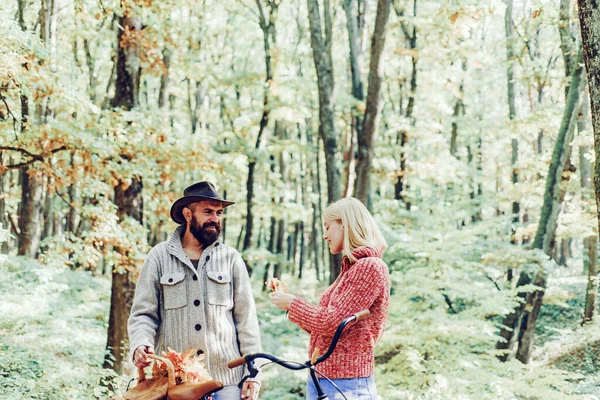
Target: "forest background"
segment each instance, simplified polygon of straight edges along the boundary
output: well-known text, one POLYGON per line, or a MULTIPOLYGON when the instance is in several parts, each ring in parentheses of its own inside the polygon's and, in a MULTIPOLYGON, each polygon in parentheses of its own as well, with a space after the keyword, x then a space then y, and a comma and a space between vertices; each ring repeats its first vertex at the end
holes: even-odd
MULTIPOLYGON (((238 203, 227 209, 222 228, 223 241, 239 249, 247 263, 257 301, 265 350, 298 362, 306 359, 307 337, 266 300, 263 283, 270 276, 282 277, 295 292, 313 299, 338 275, 339 258, 329 256, 322 240, 321 212, 332 201, 350 194, 363 200, 375 214, 391 247, 383 255, 391 270, 392 290, 388 328, 376 351, 376 377, 382 399, 600 399, 600 328, 596 318, 598 218, 594 192, 594 135, 600 102, 597 91, 600 15, 594 2, 547 1, 325 0, 320 4, 315 0, 11 0, 0 3, 0 272, 0 396, 15 399, 102 399, 123 390, 134 373, 122 353, 127 346, 125 327, 139 266, 150 247, 165 239, 176 226, 169 218, 169 207, 187 185, 200 180, 214 181, 225 197, 238 203)), ((305 376, 267 367, 261 399, 295 399, 303 396, 305 376)))

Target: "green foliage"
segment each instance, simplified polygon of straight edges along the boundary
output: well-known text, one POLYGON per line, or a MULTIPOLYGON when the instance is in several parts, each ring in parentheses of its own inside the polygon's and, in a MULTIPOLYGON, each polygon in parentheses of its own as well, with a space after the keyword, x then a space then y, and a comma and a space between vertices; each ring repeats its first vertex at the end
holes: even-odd
POLYGON ((87 272, 76 272, 10 258, 0 269, 4 278, 0 283, 0 311, 3 317, 0 323, 1 340, 0 345, 0 384, 2 396, 17 399, 103 399, 107 397, 107 391, 99 386, 100 378, 108 373, 100 367, 103 362, 110 283, 102 279, 95 279, 87 272))
MULTIPOLYGON (((377 349, 376 360, 381 393, 384 399, 443 399, 474 398, 481 399, 518 398, 539 399, 580 398, 592 386, 577 387, 585 379, 575 365, 549 364, 542 359, 529 366, 514 361, 503 363, 498 360, 495 346, 499 339, 498 333, 502 317, 516 306, 514 289, 505 281, 507 268, 537 268, 541 265, 554 265, 543 255, 495 240, 494 229, 503 219, 464 227, 459 230, 445 231, 439 227, 433 232, 398 226, 392 245, 384 255, 392 272, 393 290, 387 331, 377 349)), ((568 289, 580 294, 576 300, 554 288, 565 287, 560 282, 560 270, 553 273, 548 292, 550 302, 542 307, 538 330, 541 336, 539 347, 548 341, 556 344, 558 353, 566 350, 550 332, 559 332, 573 325, 575 314, 580 314, 584 290, 580 287, 568 289)), ((392 225, 399 220, 389 219, 388 223, 392 225)), ((595 367, 588 360, 589 371, 595 367)), ((582 318, 577 315, 575 321, 582 318)))

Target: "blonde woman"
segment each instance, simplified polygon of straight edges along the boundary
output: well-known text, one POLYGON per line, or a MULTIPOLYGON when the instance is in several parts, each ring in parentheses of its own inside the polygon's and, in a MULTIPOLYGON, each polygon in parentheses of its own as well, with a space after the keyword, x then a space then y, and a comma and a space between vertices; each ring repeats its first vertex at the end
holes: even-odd
MULTIPOLYGON (((345 318, 364 309, 370 309, 370 316, 347 328, 338 343, 331 357, 317 367, 318 372, 332 380, 348 399, 377 399, 377 391, 373 375, 374 369, 374 346, 383 333, 388 313, 390 282, 388 268, 381 258, 383 252, 387 245, 374 219, 365 206, 356 198, 344 198, 330 205, 324 213, 324 237, 332 254, 344 253, 339 277, 325 292, 316 306, 300 297, 279 291, 271 293, 271 300, 274 305, 288 312, 288 319, 310 334, 309 355, 316 349, 322 354, 328 347, 337 326, 345 318)), ((320 379, 320 385, 331 400, 340 398, 338 390, 325 379, 320 379)), ((307 399, 317 399, 316 389, 310 378, 307 387, 307 399)))

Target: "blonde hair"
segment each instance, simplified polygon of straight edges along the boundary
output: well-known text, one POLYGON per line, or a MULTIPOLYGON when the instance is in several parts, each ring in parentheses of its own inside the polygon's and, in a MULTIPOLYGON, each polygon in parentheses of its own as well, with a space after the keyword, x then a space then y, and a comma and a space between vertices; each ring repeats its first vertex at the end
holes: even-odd
POLYGON ((351 262, 355 262, 356 258, 351 253, 359 247, 369 247, 384 250, 387 248, 387 243, 376 223, 375 219, 361 201, 355 198, 347 197, 330 204, 325 211, 323 215, 323 220, 337 221, 341 221, 344 235, 343 240, 343 250, 345 255, 349 258, 351 262))

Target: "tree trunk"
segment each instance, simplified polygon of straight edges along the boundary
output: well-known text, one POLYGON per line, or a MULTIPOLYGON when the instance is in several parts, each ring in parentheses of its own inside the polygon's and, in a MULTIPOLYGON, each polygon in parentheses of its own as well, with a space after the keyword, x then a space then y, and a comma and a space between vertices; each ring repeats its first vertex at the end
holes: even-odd
MULTIPOLYGON (((561 51, 563 56, 565 77, 568 79, 565 86, 565 102, 567 101, 570 84, 569 79, 575 66, 576 40, 571 33, 571 12, 570 1, 566 0, 561 0, 559 8, 559 20, 558 27, 561 44, 561 51)), ((554 260, 561 266, 566 266, 569 257, 570 243, 570 238, 561 238, 560 246, 556 246, 554 260)), ((577 110, 577 115, 581 114, 581 110, 577 110)), ((570 165, 570 157, 567 162, 567 165, 570 165)), ((579 117, 577 120, 577 126, 579 126, 579 117)), ((583 108, 582 103, 579 108, 583 108)), ((566 187, 562 189, 566 192, 566 187)))
POLYGON ((571 239, 567 238, 562 238, 564 239, 561 239, 559 256, 558 259, 558 265, 562 266, 566 266, 569 258, 570 258, 570 249, 571 239))
MULTIPOLYGON (((259 12, 259 25, 263 33, 263 44, 265 55, 265 67, 266 73, 263 100, 263 111, 259 125, 259 130, 254 149, 256 153, 262 147, 262 139, 264 132, 269 120, 270 110, 270 89, 273 79, 272 50, 276 45, 276 38, 275 23, 277 16, 279 3, 276 1, 268 1, 269 10, 268 23, 262 7, 262 0, 256 0, 257 7, 259 12)), ((253 212, 252 205, 254 194, 254 175, 257 162, 256 158, 257 154, 254 154, 249 157, 246 201, 247 210, 246 215, 246 224, 245 235, 242 249, 246 250, 251 247, 253 230, 253 212)))
MULTIPOLYGON (((269 238, 268 249, 271 254, 275 254, 276 236, 276 228, 277 222, 275 218, 271 217, 270 223, 269 238)), ((265 269, 263 277, 263 282, 267 282, 269 278, 269 273, 271 264, 270 262, 265 265, 265 269)), ((266 285, 262 285, 262 291, 266 291, 266 285)), ((273 203, 274 205, 274 198, 273 203)))
MULTIPOLYGON (((10 231, 8 219, 6 213, 6 197, 8 192, 5 183, 7 179, 10 179, 9 175, 5 171, 0 173, 0 227, 1 229, 10 231)), ((8 254, 9 242, 12 240, 9 238, 0 244, 0 254, 8 254)), ((0 150, 0 166, 5 166, 5 154, 0 150)))
POLYGON ((47 189, 50 183, 51 178, 48 177, 47 180, 45 193, 43 205, 43 227, 41 237, 41 241, 53 235, 54 233, 54 214, 52 208, 52 197, 47 189))
POLYGON ((18 255, 31 257, 35 257, 39 249, 42 227, 41 223, 43 188, 39 172, 31 168, 22 168, 20 172, 21 189, 22 189, 18 223, 20 235, 19 236, 18 255))
POLYGON ((586 290, 586 298, 584 312, 583 323, 591 321, 594 317, 596 306, 596 301, 599 284, 598 279, 598 264, 597 260, 598 256, 598 248, 597 237, 590 236, 584 240, 584 251, 586 251, 588 259, 587 264, 587 278, 588 280, 586 290))
MULTIPOLYGON (((457 153, 457 148, 458 126, 458 120, 460 116, 464 114, 464 104, 461 99, 457 99, 454 106, 453 115, 453 120, 451 126, 450 150, 450 154, 456 158, 458 158, 457 153)), ((459 90, 461 94, 464 92, 463 85, 464 84, 460 83, 459 90)))
MULTIPOLYGON (((560 0, 559 11, 559 18, 558 27, 561 45, 560 46, 563 57, 565 69, 565 76, 569 77, 572 75, 572 71, 575 67, 574 62, 574 57, 576 54, 576 41, 571 32, 571 9, 569 0, 560 0)), ((565 100, 567 99, 569 87, 568 81, 565 90, 565 100)))
MULTIPOLYGON (((128 343, 127 324, 135 289, 134 277, 136 273, 126 268, 112 270, 111 302, 107 340, 106 353, 103 366, 107 368, 112 368, 120 375, 124 370, 124 356, 127 352, 128 343)), ((138 51, 135 41, 129 40, 123 40, 125 33, 134 32, 139 32, 141 28, 141 20, 133 14, 133 10, 128 10, 120 19, 120 25, 124 30, 119 30, 118 35, 117 73, 115 95, 111 102, 112 107, 121 107, 128 111, 138 104, 141 69, 138 51)), ((133 176, 129 186, 120 181, 114 189, 114 201, 117 206, 117 216, 121 221, 127 216, 132 217, 141 224, 143 220, 143 200, 142 195, 143 185, 141 176, 133 176)), ((123 255, 127 257, 126 250, 123 255)), ((128 160, 124 156, 122 160, 128 160)))
POLYGON ((283 258, 283 246, 285 234, 285 222, 283 218, 278 221, 277 226, 276 249, 278 259, 274 266, 273 273, 273 277, 280 279, 282 271, 282 265, 281 265, 283 258))
POLYGON ((290 241, 288 252, 288 260, 291 262, 292 268, 291 272, 294 276, 296 273, 296 262, 298 251, 298 238, 304 233, 301 231, 301 227, 302 221, 297 221, 294 225, 294 232, 289 235, 290 241))
MULTIPOLYGON (((399 2, 394 2, 394 9, 396 14, 400 19, 401 27, 411 52, 411 61, 412 65, 410 81, 410 88, 407 105, 405 111, 405 117, 410 120, 411 127, 415 128, 415 120, 412 115, 413 113, 417 88, 417 64, 418 60, 417 53, 417 31, 415 25, 410 32, 404 20, 404 10, 400 7, 399 2)), ((402 130, 398 133, 397 140, 400 148, 399 155, 399 172, 398 170, 395 186, 395 199, 403 202, 407 210, 410 210, 411 204, 406 194, 408 187, 407 179, 408 175, 408 156, 409 134, 406 130, 402 130)), ((417 0, 413 0, 413 18, 417 17, 417 0)), ((400 109, 402 109, 402 97, 400 100, 400 109)), ((400 87, 404 86, 401 83, 400 87)))
MULTIPOLYGON (((82 207, 78 206, 79 200, 78 181, 76 180, 70 184, 68 190, 69 206, 69 210, 67 216, 66 227, 66 231, 78 235, 77 228, 79 224, 79 216, 77 210, 82 207)), ((70 164, 73 171, 76 171, 75 157, 74 153, 71 153, 71 162, 70 164)))
POLYGON ((199 103, 202 96, 201 93, 201 83, 196 81, 196 88, 193 95, 192 92, 192 81, 189 77, 187 80, 187 99, 188 111, 190 119, 190 123, 191 133, 193 136, 196 132, 198 123, 198 113, 199 103), (195 98, 195 101, 191 100, 195 98))
POLYGON ((316 279, 321 282, 320 261, 324 259, 320 255, 319 248, 320 234, 320 209, 322 201, 321 199, 320 176, 320 141, 318 136, 311 135, 307 134, 310 138, 312 154, 315 154, 315 168, 311 168, 312 192, 318 195, 312 197, 312 228, 310 241, 313 255, 312 260, 315 269, 316 279))
POLYGON ((27 31, 27 27, 25 26, 24 17, 24 10, 26 2, 26 0, 17 0, 18 4, 17 17, 18 26, 19 25, 23 31, 27 31))
MULTIPOLYGON (((506 5, 505 18, 505 31, 506 43, 507 65, 507 96, 509 112, 509 119, 512 123, 516 116, 515 94, 514 71, 513 72, 514 64, 513 19, 512 17, 513 11, 513 0, 505 0, 506 5)), ((513 185, 517 183, 519 174, 517 165, 518 161, 518 140, 514 137, 511 141, 511 156, 512 174, 511 178, 513 185)), ((512 216, 511 243, 517 244, 517 240, 515 235, 517 226, 520 220, 520 205, 518 201, 512 201, 512 216)))
MULTIPOLYGON (((283 215, 279 217, 277 235, 276 250, 278 259, 274 267, 273 277, 278 278, 281 278, 282 268, 282 263, 285 258, 283 249, 286 227, 284 216, 283 215)), ((279 165, 279 174, 284 184, 282 194, 278 195, 277 202, 280 206, 287 203, 286 193, 288 192, 287 182, 289 181, 287 171, 285 151, 283 149, 279 154, 278 167, 279 165)), ((275 137, 284 141, 287 140, 287 132, 285 128, 281 130, 281 124, 275 121, 274 136, 275 137)))
MULTIPOLYGON (((570 163, 571 147, 579 108, 578 104, 585 85, 585 76, 583 76, 582 57, 582 49, 580 48, 571 80, 571 85, 567 99, 565 112, 553 154, 552 160, 547 177, 546 187, 540 220, 532 248, 542 249, 548 256, 552 254, 555 244, 555 235, 559 212, 566 193, 566 183, 561 189, 561 183, 569 180, 570 176, 574 171, 570 163)), ((517 357, 521 362, 526 363, 530 362, 538 313, 542 303, 546 285, 547 273, 541 269, 536 272, 533 284, 541 288, 527 295, 526 318, 522 337, 519 342, 517 357)))
POLYGON ((119 24, 124 30, 119 29, 117 37, 118 47, 116 73, 117 74, 115 95, 111 102, 111 107, 120 107, 129 110, 137 106, 139 102, 139 94, 141 74, 141 66, 135 40, 127 36, 134 32, 139 32, 141 29, 141 23, 140 19, 127 13, 119 19, 119 24))
POLYGON ((453 121, 451 127, 450 150, 450 154, 459 160, 457 153, 458 149, 458 123, 461 117, 465 116, 464 93, 464 76, 467 69, 467 59, 462 57, 461 62, 461 68, 463 72, 463 75, 460 80, 459 89, 459 96, 456 100, 455 105, 453 111, 453 121))
MULTIPOLYGON (((39 248, 42 227, 40 226, 43 189, 40 174, 31 167, 27 167, 19 170, 19 180, 21 184, 21 200, 18 211, 18 255, 23 255, 31 257, 35 257, 39 248)), ((48 6, 46 2, 42 1, 42 8, 40 12, 40 38, 45 44, 49 39, 48 13, 48 6)), ((26 124, 29 120, 29 98, 23 93, 21 93, 21 132, 25 132, 26 124)), ((23 18, 25 1, 18 1, 18 19, 20 27, 25 31, 26 29, 23 18)))
POLYGON ((303 221, 301 221, 300 224, 300 245, 299 243, 300 251, 298 269, 298 278, 301 279, 302 277, 304 266, 306 255, 306 234, 303 221))
POLYGON ((475 158, 475 169, 477 172, 477 176, 476 180, 472 184, 472 190, 471 197, 474 205, 477 211, 472 215, 471 220, 473 223, 483 220, 481 205, 481 199, 483 192, 482 182, 483 176, 483 165, 482 143, 482 139, 480 135, 477 139, 476 153, 475 158))
MULTIPOLYGON (((585 63, 589 85, 592 121, 594 136, 594 151, 596 160, 600 160, 600 61, 597 54, 600 54, 600 33, 597 28, 600 24, 600 11, 596 2, 588 0, 578 0, 579 17, 585 63)), ((597 237, 587 239, 593 241, 593 244, 587 243, 590 246, 588 276, 588 289, 586 297, 586 307, 584 318, 592 318, 594 312, 595 300, 597 294, 598 282, 596 279, 591 280, 591 277, 597 278, 597 267, 596 263, 597 253, 597 237)), ((600 210, 600 162, 596 161, 594 164, 594 175, 593 179, 595 196, 597 209, 600 210)), ((600 214, 598 214, 598 222, 600 226, 600 214)), ((597 234, 600 230, 596 230, 597 234)))
MULTIPOLYGON (((226 243, 226 237, 228 222, 227 213, 227 209, 226 207, 223 211, 222 226, 222 237, 223 243, 226 243)), ((223 192, 223 199, 227 199, 227 192, 225 189, 223 192)))
MULTIPOLYGON (((119 374, 124 372, 124 357, 127 353, 128 345, 127 323, 135 291, 135 272, 125 268, 122 272, 116 269, 112 272, 111 301, 106 352, 103 368, 113 368, 119 374)), ((129 187, 125 189, 120 185, 115 188, 115 203, 118 207, 117 214, 121 222, 125 216, 132 217, 141 224, 143 220, 142 182, 141 177, 135 177, 129 187)))
POLYGON ((89 42, 86 38, 83 42, 84 43, 84 47, 86 58, 86 63, 88 70, 88 95, 92 103, 96 104, 97 98, 96 87, 97 89, 97 80, 95 74, 95 63, 90 49, 89 42))
POLYGON ((331 22, 329 12, 329 1, 325 0, 325 39, 322 33, 320 12, 316 0, 307 0, 309 22, 311 33, 311 44, 317 76, 319 99, 319 135, 323 140, 325 156, 328 191, 328 203, 334 202, 339 199, 341 194, 340 177, 337 159, 338 155, 338 148, 334 120, 334 83, 333 66, 331 62, 331 44, 327 39, 331 38, 331 22))
POLYGON ((364 91, 363 72, 364 58, 363 51, 364 13, 360 6, 367 4, 362 0, 344 0, 343 5, 346 17, 346 23, 348 32, 350 65, 351 69, 352 95, 356 103, 352 108, 351 115, 350 144, 347 155, 343 161, 349 163, 344 167, 347 169, 346 178, 346 195, 351 192, 351 188, 353 188, 355 176, 350 172, 352 167, 355 167, 354 156, 354 148, 355 138, 362 138, 363 130, 363 117, 360 112, 360 106, 364 99, 364 91))
POLYGON ((162 52, 163 56, 163 60, 164 66, 163 72, 161 76, 159 93, 158 104, 162 110, 166 110, 168 105, 170 80, 169 70, 171 61, 171 51, 165 47, 162 52))
POLYGON ((356 168, 356 178, 355 197, 370 207, 370 194, 372 161, 374 152, 375 140, 377 135, 381 108, 380 94, 381 88, 383 69, 383 64, 381 61, 385 44, 386 32, 386 28, 389 17, 391 0, 378 0, 376 18, 374 31, 371 43, 371 54, 368 84, 368 90, 366 108, 362 135, 358 137, 358 158, 356 168))
MULTIPOLYGON (((577 59, 577 68, 573 71, 570 90, 547 176, 544 198, 540 219, 533 244, 533 248, 539 249, 550 256, 554 247, 556 226, 562 200, 560 184, 570 154, 576 119, 577 104, 583 87, 581 60, 582 54, 580 49, 577 59)), ((497 343, 497 349, 507 350, 506 354, 499 358, 505 362, 510 356, 510 351, 521 330, 522 333, 517 354, 518 359, 524 363, 528 363, 530 359, 537 317, 543 298, 547 273, 540 267, 535 271, 521 270, 517 287, 533 284, 541 287, 532 293, 519 293, 519 297, 526 300, 505 317, 500 335, 505 340, 497 343), (526 307, 530 310, 525 318, 523 327, 521 323, 526 307)))
POLYGON ((572 90, 570 89, 565 110, 553 154, 552 158, 552 162, 549 169, 544 196, 544 201, 537 232, 533 245, 534 248, 542 249, 546 254, 550 254, 549 250, 554 239, 558 213, 560 209, 559 197, 560 191, 560 181, 571 152, 571 144, 573 137, 577 116, 577 104, 585 84, 585 77, 581 77, 583 69, 581 65, 582 59, 582 52, 580 48, 576 63, 577 67, 574 69, 571 81, 572 90))
POLYGON ((320 267, 320 263, 318 238, 318 234, 319 228, 318 223, 319 223, 317 215, 317 206, 314 202, 313 204, 312 227, 310 241, 311 246, 313 255, 312 259, 315 270, 317 281, 321 281, 320 267))
POLYGON ((527 304, 520 329, 522 333, 519 338, 516 358, 523 363, 529 363, 533 349, 535 329, 537 320, 543 299, 547 276, 545 272, 538 271, 532 284, 543 289, 537 290, 532 293, 527 294, 526 299, 527 304), (531 307, 530 311, 527 310, 531 307))
MULTIPOLYGON (((325 38, 322 33, 320 13, 317 0, 307 0, 309 22, 311 34, 311 44, 316 71, 319 97, 319 135, 323 140, 328 191, 328 204, 339 199, 341 195, 340 174, 338 166, 338 153, 337 138, 334 121, 334 78, 331 51, 332 25, 329 6, 329 0, 325 0, 324 5, 325 38)), ((341 256, 330 256, 330 282, 334 281, 339 274, 341 256)))
POLYGON ((243 224, 240 228, 240 231, 237 240, 236 244, 236 248, 241 248, 242 240, 244 233, 244 228, 243 224))
MULTIPOLYGON (((584 272, 586 273, 588 281, 586 291, 586 300, 584 310, 583 324, 593 319, 595 313, 597 292, 598 292, 598 246, 597 229, 594 229, 594 235, 589 236, 583 240, 583 250, 584 272)), ((592 166, 586 155, 592 149, 586 145, 579 148, 579 161, 580 181, 582 192, 582 213, 592 213, 592 208, 590 203, 593 189, 591 176, 592 166)), ((579 134, 583 134, 587 128, 587 124, 589 108, 589 99, 586 92, 581 108, 578 114, 578 122, 577 126, 579 134)))

